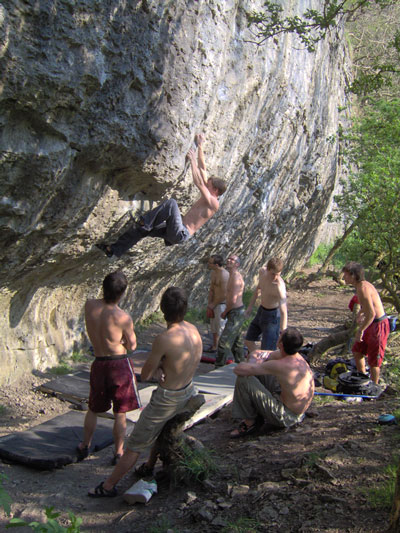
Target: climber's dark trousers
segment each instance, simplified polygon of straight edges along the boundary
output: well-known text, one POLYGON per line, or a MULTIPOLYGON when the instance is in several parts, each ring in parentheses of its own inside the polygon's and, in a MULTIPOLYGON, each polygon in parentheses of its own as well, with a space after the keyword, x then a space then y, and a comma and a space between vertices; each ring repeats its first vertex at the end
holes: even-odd
POLYGON ((126 232, 121 235, 117 241, 110 246, 112 251, 115 256, 119 257, 138 242, 145 237, 163 238, 167 246, 184 242, 190 238, 190 233, 182 221, 182 217, 176 202, 174 199, 168 199, 153 209, 145 213, 140 219, 140 223, 134 223, 126 232))

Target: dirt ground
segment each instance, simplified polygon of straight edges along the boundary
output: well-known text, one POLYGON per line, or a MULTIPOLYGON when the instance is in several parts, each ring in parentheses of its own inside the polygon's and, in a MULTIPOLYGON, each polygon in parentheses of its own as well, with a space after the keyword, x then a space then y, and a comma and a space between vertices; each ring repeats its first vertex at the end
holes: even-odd
MULTIPOLYGON (((229 440, 229 433, 232 428, 231 410, 228 406, 188 431, 212 451, 219 469, 203 484, 171 488, 159 482, 159 491, 146 506, 139 504, 130 506, 121 498, 93 500, 86 496, 87 491, 107 476, 111 469, 112 446, 92 455, 86 460, 55 471, 37 471, 18 465, 0 464, 0 472, 7 476, 4 486, 12 498, 12 515, 28 521, 44 519, 44 507, 53 506, 61 512, 60 524, 68 524, 67 510, 83 519, 82 531, 111 533, 146 532, 208 532, 227 531, 359 533, 382 532, 388 527, 389 509, 374 509, 366 492, 386 480, 385 468, 392 462, 398 447, 400 431, 398 426, 379 426, 377 420, 380 414, 391 413, 399 407, 398 395, 391 393, 385 393, 377 400, 354 403, 337 400, 332 397, 316 397, 304 422, 295 429, 252 435, 242 440, 229 440)), ((325 336, 328 330, 342 324, 352 292, 326 280, 313 283, 306 292, 289 290, 289 324, 297 326, 304 334, 306 342, 315 342, 325 336)), ((33 390, 51 376, 28 376, 25 382, 0 392, 0 435, 23 430, 69 410, 71 405, 33 390)), ((160 325, 139 333, 139 345, 148 345, 160 325)), ((121 494, 136 480, 132 473, 119 484, 121 494)), ((0 511, 0 529, 8 522, 0 511)), ((200 326, 202 333, 206 337, 206 326, 200 326)), ((323 361, 315 371, 325 367, 323 361)))

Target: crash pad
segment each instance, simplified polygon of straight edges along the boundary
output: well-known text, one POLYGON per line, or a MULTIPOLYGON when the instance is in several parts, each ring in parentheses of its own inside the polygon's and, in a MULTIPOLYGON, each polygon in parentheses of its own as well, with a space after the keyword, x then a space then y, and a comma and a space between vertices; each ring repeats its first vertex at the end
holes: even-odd
MULTIPOLYGON (((76 462, 76 448, 83 436, 84 413, 76 411, 71 411, 24 431, 14 433, 0 438, 0 457, 5 460, 18 463, 41 470, 49 470, 76 462)), ((98 418, 97 428, 94 435, 91 453, 98 451, 113 443, 113 420, 98 418)), ((133 425, 128 421, 128 431, 132 430, 133 425)))
POLYGON ((223 395, 228 395, 232 397, 236 380, 236 376, 233 371, 237 363, 233 363, 211 371, 206 374, 198 375, 194 377, 193 382, 200 393, 209 393, 223 395))

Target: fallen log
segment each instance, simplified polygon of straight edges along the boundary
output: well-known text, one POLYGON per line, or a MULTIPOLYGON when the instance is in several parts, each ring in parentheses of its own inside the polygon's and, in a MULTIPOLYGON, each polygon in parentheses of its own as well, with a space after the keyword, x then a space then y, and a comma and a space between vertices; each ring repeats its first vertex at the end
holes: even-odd
POLYGON ((183 431, 184 425, 206 401, 202 394, 198 394, 190 399, 187 404, 184 411, 176 415, 166 423, 156 442, 156 452, 163 464, 163 468, 162 477, 168 477, 171 483, 176 484, 179 482, 189 482, 191 476, 182 465, 187 454, 187 450, 197 450, 205 448, 199 440, 187 435, 183 431))

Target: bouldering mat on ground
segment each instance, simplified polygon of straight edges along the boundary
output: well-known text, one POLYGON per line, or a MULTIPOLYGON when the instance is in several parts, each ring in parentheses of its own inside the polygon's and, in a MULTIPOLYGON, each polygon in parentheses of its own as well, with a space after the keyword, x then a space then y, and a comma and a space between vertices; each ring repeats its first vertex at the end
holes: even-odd
POLYGON ((237 363, 233 363, 211 371, 203 375, 198 375, 194 377, 193 382, 200 393, 204 392, 222 395, 228 395, 233 396, 233 393, 236 380, 236 376, 233 371, 237 363))
MULTIPOLYGON (((73 400, 81 402, 88 401, 90 388, 89 379, 89 372, 83 372, 81 371, 75 374, 67 374, 59 377, 46 383, 42 384, 39 388, 40 391, 46 393, 54 394, 66 400, 73 400)), ((150 385, 147 383, 143 383, 137 382, 138 391, 150 385)))
MULTIPOLYGON (((0 457, 8 461, 20 463, 41 470, 48 470, 61 467, 76 461, 76 447, 82 439, 83 433, 84 413, 72 411, 47 421, 28 430, 11 434, 0 438, 0 457)), ((100 450, 113 443, 112 429, 114 420, 99 418, 91 449, 91 453, 100 450)), ((128 422, 128 430, 132 430, 132 424, 128 422)))
POLYGON ((55 394, 61 396, 62 398, 80 401, 87 401, 89 397, 89 391, 90 387, 89 382, 89 377, 82 377, 78 375, 67 374, 59 377, 44 384, 39 387, 42 392, 55 394))

